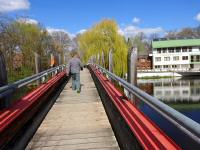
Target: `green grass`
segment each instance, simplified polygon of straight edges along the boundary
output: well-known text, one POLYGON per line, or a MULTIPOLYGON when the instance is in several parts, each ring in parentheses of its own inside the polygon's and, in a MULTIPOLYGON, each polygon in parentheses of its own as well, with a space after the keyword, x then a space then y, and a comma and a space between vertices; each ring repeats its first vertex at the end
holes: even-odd
MULTIPOLYGON (((30 68, 26 67, 22 67, 24 68, 21 68, 21 70, 15 71, 16 70, 8 71, 8 83, 12 83, 25 78, 30 76, 34 74, 34 71, 30 68)), ((30 84, 19 89, 18 89, 13 93, 11 101, 14 102, 31 91, 37 87, 37 86, 35 82, 34 82, 30 84)))
POLYGON ((191 104, 187 103, 189 104, 183 103, 185 104, 168 104, 169 106, 177 110, 191 110, 200 109, 200 103, 193 103, 191 104))
POLYGON ((34 71, 30 68, 24 67, 19 71, 9 71, 8 74, 8 83, 12 83, 21 79, 25 78, 34 74, 34 71))

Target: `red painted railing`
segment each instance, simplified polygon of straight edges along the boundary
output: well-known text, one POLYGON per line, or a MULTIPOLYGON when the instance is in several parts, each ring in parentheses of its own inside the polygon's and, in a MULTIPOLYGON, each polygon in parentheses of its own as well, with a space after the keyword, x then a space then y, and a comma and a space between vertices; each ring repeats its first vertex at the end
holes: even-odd
POLYGON ((31 92, 14 103, 11 107, 4 109, 0 111, 0 149, 4 148, 6 144, 8 144, 12 139, 18 132, 34 115, 40 107, 43 104, 48 100, 47 98, 59 85, 62 80, 66 75, 65 71, 64 71, 56 75, 55 76, 47 82, 43 84, 36 89, 31 92))
POLYGON ((143 113, 135 107, 135 106, 130 100, 126 99, 125 98, 125 97, 102 73, 97 69, 94 66, 90 65, 91 68, 94 73, 114 104, 122 116, 133 133, 137 138, 140 143, 144 149, 149 150, 155 150, 159 149, 166 150, 180 150, 181 148, 171 139, 153 122, 143 113))

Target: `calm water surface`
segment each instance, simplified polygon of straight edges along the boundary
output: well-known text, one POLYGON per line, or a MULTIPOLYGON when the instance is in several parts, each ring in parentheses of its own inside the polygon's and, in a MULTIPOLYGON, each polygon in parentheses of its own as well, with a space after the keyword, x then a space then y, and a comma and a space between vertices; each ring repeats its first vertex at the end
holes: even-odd
POLYGON ((197 122, 200 123, 200 76, 199 78, 195 77, 191 77, 187 78, 177 78, 157 79, 153 79, 145 80, 139 79, 138 81, 138 85, 139 87, 160 100, 180 112, 197 122))
MULTIPOLYGON (((138 87, 155 97, 159 100, 163 102, 173 108, 190 118, 199 123, 200 123, 200 77, 191 77, 187 78, 177 78, 155 79, 147 79, 149 80, 142 79, 138 79, 138 87)), ((142 101, 137 100, 136 103, 137 107, 156 123, 161 129, 178 144, 184 149, 191 149, 191 145, 193 145, 193 149, 198 149, 200 146, 196 144, 172 124, 153 110, 148 106, 141 102, 142 101)))

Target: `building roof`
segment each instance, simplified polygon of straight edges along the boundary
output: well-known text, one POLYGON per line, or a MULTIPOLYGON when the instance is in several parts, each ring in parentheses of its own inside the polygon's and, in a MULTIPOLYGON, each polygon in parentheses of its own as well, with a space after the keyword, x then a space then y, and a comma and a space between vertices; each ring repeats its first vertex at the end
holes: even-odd
POLYGON ((152 46, 154 49, 157 48, 163 48, 172 47, 176 47, 191 46, 200 46, 200 39, 180 39, 178 40, 172 40, 156 41, 152 41, 152 46))

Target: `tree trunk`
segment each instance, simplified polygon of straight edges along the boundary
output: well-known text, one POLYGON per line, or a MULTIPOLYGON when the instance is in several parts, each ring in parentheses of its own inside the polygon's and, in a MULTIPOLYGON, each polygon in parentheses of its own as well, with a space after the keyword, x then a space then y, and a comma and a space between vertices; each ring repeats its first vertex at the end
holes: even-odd
POLYGON ((113 72, 113 52, 112 48, 109 52, 109 71, 112 72, 113 72))

